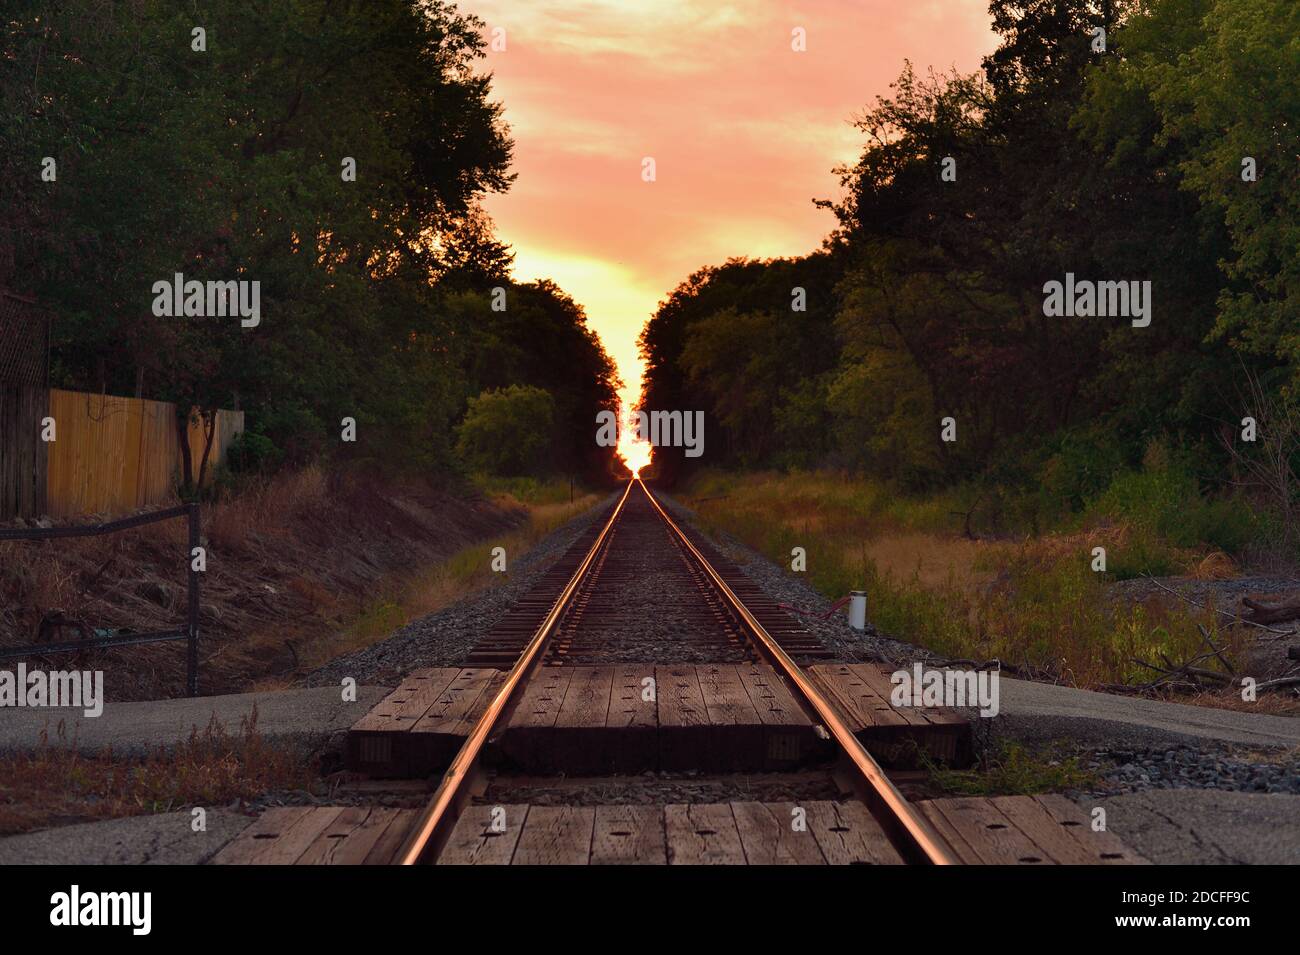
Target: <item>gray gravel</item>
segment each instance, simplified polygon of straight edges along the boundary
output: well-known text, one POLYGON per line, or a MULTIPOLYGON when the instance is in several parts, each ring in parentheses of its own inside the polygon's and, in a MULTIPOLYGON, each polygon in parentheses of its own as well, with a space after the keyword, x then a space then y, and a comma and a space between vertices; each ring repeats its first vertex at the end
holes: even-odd
POLYGON ((809 771, 798 773, 727 774, 712 776, 689 773, 650 772, 635 776, 563 779, 497 777, 478 800, 480 804, 509 803, 538 805, 629 805, 705 804, 738 801, 776 802, 808 800, 838 800, 844 795, 829 771, 809 771))
POLYGON ((1224 580, 1206 580, 1182 577, 1149 579, 1139 578, 1115 582, 1108 589, 1112 596, 1132 600, 1140 600, 1156 597, 1171 597, 1159 584, 1184 597, 1202 604, 1212 600, 1218 609, 1231 612, 1236 610, 1239 599, 1244 596, 1290 593, 1300 590, 1300 580, 1288 575, 1256 575, 1224 580))
POLYGON ((345 677, 352 677, 360 684, 395 687, 406 674, 421 668, 462 666, 468 653, 496 624, 504 615, 566 551, 597 516, 614 502, 612 496, 568 523, 519 556, 508 555, 507 572, 493 575, 493 583, 486 588, 409 624, 378 643, 339 658, 308 675, 304 682, 309 686, 336 685, 345 677))
POLYGON ((1106 787, 1092 795, 1191 789, 1242 792, 1300 794, 1300 752, 1293 751, 1265 754, 1235 747, 1178 746, 1167 748, 1133 750, 1126 748, 1099 749, 1083 753, 1078 761, 1081 767, 1100 774, 1106 787))

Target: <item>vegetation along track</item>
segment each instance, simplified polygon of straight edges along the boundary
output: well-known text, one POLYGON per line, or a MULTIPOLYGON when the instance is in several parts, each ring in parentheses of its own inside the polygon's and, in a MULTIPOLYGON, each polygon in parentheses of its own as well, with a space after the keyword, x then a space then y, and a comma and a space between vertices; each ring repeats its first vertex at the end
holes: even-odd
MULTIPOLYGON (((427 805, 417 816, 394 860, 405 865, 443 861, 454 834, 468 828, 473 843, 480 825, 457 826, 482 784, 481 761, 487 744, 520 707, 537 706, 545 710, 556 694, 551 691, 577 672, 600 674, 614 669, 600 664, 640 664, 627 673, 657 675, 632 680, 622 692, 660 694, 659 706, 690 710, 689 700, 672 699, 674 665, 759 663, 775 674, 745 683, 746 675, 735 676, 734 691, 748 708, 764 694, 775 700, 790 700, 807 714, 817 734, 831 741, 859 802, 843 805, 822 800, 810 804, 822 818, 812 822, 830 833, 845 833, 844 817, 874 817, 881 860, 950 865, 958 861, 953 849, 906 800, 797 660, 826 659, 829 653, 713 549, 693 539, 668 514, 641 481, 633 479, 603 522, 598 522, 576 567, 564 562, 471 655, 468 666, 510 666, 427 805)), ((529 818, 562 834, 572 813, 583 817, 588 844, 633 836, 637 816, 658 811, 645 805, 581 809, 551 806, 533 810, 529 818)), ((721 810, 732 820, 733 809, 726 806, 668 806, 656 824, 693 826, 711 837, 710 820, 721 810)), ((486 807, 484 835, 505 834, 508 820, 491 818, 491 807, 486 807)), ((772 813, 769 804, 741 803, 745 812, 772 813)), ((734 824, 744 829, 741 809, 735 809, 734 824)), ((824 844, 820 853, 829 861, 833 853, 824 844)))

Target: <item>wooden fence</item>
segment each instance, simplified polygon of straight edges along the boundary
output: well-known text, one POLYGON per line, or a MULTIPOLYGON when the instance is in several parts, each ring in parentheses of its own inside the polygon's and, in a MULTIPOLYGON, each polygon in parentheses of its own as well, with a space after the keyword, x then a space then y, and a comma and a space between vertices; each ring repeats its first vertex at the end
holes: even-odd
MULTIPOLYGON (((10 388, 0 390, 0 519, 43 514, 58 517, 92 513, 112 516, 168 500, 179 482, 182 458, 177 432, 175 404, 155 401, 66 391, 10 388), (40 420, 47 415, 55 420, 55 441, 42 442, 40 420)), ((243 412, 219 411, 208 467, 208 477, 225 456, 234 436, 243 430, 243 412)), ((192 418, 188 429, 193 473, 196 479, 205 441, 202 423, 192 418)))
POLYGON ((47 461, 46 446, 40 436, 40 422, 48 413, 48 391, 42 387, 0 383, 0 519, 43 514, 47 509, 47 461))

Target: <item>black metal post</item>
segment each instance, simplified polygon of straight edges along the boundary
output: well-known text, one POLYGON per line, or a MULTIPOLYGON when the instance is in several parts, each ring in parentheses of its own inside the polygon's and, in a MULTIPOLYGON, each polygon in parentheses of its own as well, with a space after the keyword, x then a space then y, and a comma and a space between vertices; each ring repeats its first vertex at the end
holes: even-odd
POLYGON ((199 573, 195 568, 195 551, 200 545, 200 507, 198 503, 190 503, 188 507, 189 547, 187 558, 188 576, 188 607, 187 624, 188 638, 187 661, 187 689, 190 697, 198 696, 198 630, 199 608, 199 573))

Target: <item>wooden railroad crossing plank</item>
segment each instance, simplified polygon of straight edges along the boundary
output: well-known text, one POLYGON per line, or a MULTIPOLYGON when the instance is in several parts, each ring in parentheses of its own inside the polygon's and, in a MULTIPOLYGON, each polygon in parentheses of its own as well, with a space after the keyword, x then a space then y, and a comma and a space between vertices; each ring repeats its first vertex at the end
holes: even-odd
POLYGON ((485 711, 491 695, 502 681, 501 671, 489 668, 467 668, 462 670, 437 698, 411 729, 411 733, 464 738, 468 736, 476 719, 485 711))
MULTIPOLYGON (((1083 845, 1090 858, 1090 864, 1151 864, 1146 859, 1127 846, 1112 833, 1094 831, 1091 826, 1090 819, 1083 809, 1059 794, 1044 794, 1032 797, 1056 823, 1075 841, 1083 845)), ((1001 804, 1000 797, 994 801, 1001 804)))
POLYGON ((416 814, 415 810, 363 807, 278 807, 265 812, 210 860, 215 864, 299 865, 315 864, 385 864, 391 861, 416 814))
POLYGON ((619 770, 620 734, 606 730, 617 669, 611 666, 575 668, 555 722, 553 756, 557 764, 565 766, 570 773, 611 773, 619 770))
POLYGON ((351 728, 347 737, 346 762, 349 769, 374 776, 423 777, 445 768, 468 734, 471 726, 483 711, 503 676, 498 670, 475 668, 433 668, 413 673, 351 728))
POLYGON ((647 679, 653 680, 653 667, 648 665, 625 664, 611 667, 611 690, 608 709, 604 722, 605 729, 592 749, 604 772, 631 773, 640 772, 658 767, 658 705, 654 694, 649 693, 647 679))
POLYGON ((664 813, 669 865, 745 865, 746 861, 743 845, 730 804, 718 804, 677 804, 664 806, 664 813))
POLYGON ((1053 865, 1058 864, 1142 864, 1146 861, 1110 834, 1093 832, 1084 811, 1060 795, 955 798, 918 802, 917 807, 951 843, 964 863, 975 864, 1053 865))
POLYGON ((590 864, 652 864, 663 865, 667 863, 664 815, 660 806, 635 805, 619 806, 604 805, 596 806, 591 851, 590 864))
POLYGON ((807 808, 792 802, 769 804, 754 802, 738 802, 730 804, 748 865, 796 864, 800 865, 823 865, 826 861, 815 836, 806 825, 807 808), (803 825, 798 824, 798 809, 803 809, 803 825))
POLYGON ((811 720, 772 667, 758 664, 743 664, 736 667, 737 676, 748 694, 758 716, 764 727, 762 768, 774 770, 792 767, 822 748, 813 732, 811 720))
MULTIPOLYGON (((863 803, 818 800, 806 802, 572 806, 472 805, 463 811, 437 863, 441 865, 729 864, 899 864, 903 862, 863 803)), ((962 862, 970 864, 1145 864, 1145 860, 1108 833, 1093 832, 1084 811, 1059 795, 938 799, 914 804, 952 845, 962 862)), ((268 810, 214 857, 213 864, 391 864, 417 813, 411 809, 337 807, 285 807, 268 810)))
POLYGON ((623 665, 613 667, 610 703, 604 726, 610 729, 635 728, 652 730, 658 728, 658 706, 655 697, 647 698, 645 679, 654 677, 653 667, 648 665, 623 665))
POLYGON ((734 664, 708 664, 695 667, 698 683, 708 722, 712 731, 708 734, 707 747, 716 760, 722 761, 720 768, 733 768, 742 769, 762 765, 766 732, 763 722, 734 664))
MULTIPOLYGON (((541 667, 528 681, 506 718, 498 741, 505 754, 526 771, 575 775, 640 772, 661 769, 696 769, 721 772, 792 768, 823 749, 809 718, 771 667, 757 664, 624 665, 541 667)), ((439 668, 415 672, 352 727, 347 740, 347 768, 376 777, 425 777, 445 769, 503 682, 504 672, 489 668, 439 668)))
POLYGON ((724 754, 717 748, 718 736, 712 732, 710 719, 696 666, 687 664, 656 667, 654 672, 659 724, 658 743, 659 750, 658 765, 661 770, 684 770, 703 767, 712 759, 724 754))
POLYGON ((807 804, 807 824, 828 864, 902 864, 902 860, 876 820, 862 803, 856 801, 841 803, 829 801, 814 801, 807 804))
POLYGON ((517 703, 509 714, 502 744, 507 754, 529 768, 545 768, 559 764, 564 750, 563 742, 558 739, 555 727, 571 682, 578 668, 562 667, 542 667, 535 671, 521 692, 517 703))
POLYGON ((530 812, 530 806, 513 804, 500 806, 479 805, 465 807, 437 861, 437 865, 505 865, 510 863, 530 812))
POLYGON ((872 753, 886 765, 902 768, 915 762, 917 750, 959 766, 968 763, 971 757, 972 726, 963 714, 953 709, 940 707, 894 707, 890 701, 892 687, 889 669, 875 664, 817 664, 805 669, 809 676, 839 710, 855 734, 872 753))
POLYGON ((596 807, 568 806, 534 806, 529 809, 525 824, 520 835, 511 865, 586 865, 590 859, 596 807))

